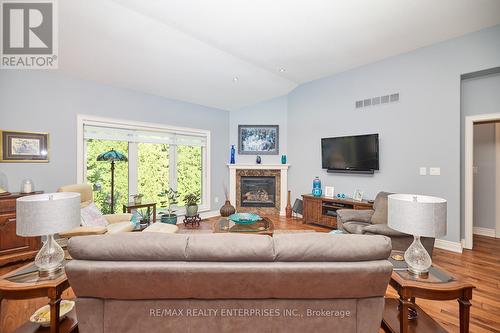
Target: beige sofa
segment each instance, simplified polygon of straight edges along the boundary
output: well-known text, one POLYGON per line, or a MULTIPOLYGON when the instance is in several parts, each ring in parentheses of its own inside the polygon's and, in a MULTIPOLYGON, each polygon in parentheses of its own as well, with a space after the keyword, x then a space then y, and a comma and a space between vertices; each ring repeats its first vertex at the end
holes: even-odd
POLYGON ((316 233, 264 235, 127 233, 120 235, 76 237, 69 240, 68 248, 73 260, 66 265, 66 272, 71 286, 77 297, 76 308, 80 333, 175 332, 379 332, 384 304, 384 296, 393 267, 387 259, 391 250, 390 239, 384 236, 336 235, 316 233))
MULTIPOLYGON (((76 236, 94 235, 103 234, 111 234, 127 232, 130 232, 135 228, 130 222, 132 214, 108 214, 103 216, 109 224, 106 227, 102 226, 87 227, 89 226, 81 226, 65 232, 59 233, 59 237, 68 238, 76 236)), ((80 193, 81 199, 81 209, 93 202, 93 194, 91 185, 85 184, 75 184, 73 185, 69 185, 63 186, 58 189, 58 192, 73 192, 80 193)))

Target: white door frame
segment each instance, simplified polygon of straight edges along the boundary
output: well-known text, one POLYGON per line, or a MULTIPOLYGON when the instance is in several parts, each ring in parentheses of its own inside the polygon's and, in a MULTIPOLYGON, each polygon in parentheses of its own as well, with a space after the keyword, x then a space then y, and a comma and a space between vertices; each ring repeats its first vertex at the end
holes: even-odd
MULTIPOLYGON (((474 124, 488 122, 500 121, 500 113, 496 113, 492 114, 488 114, 468 116, 465 119, 465 171, 465 196, 464 203, 465 207, 464 216, 465 227, 464 242, 464 248, 468 249, 472 249, 473 245, 473 199, 474 195, 473 190, 473 165, 474 161, 473 157, 474 149, 474 124)), ((499 214, 496 214, 497 218, 497 226, 499 222, 498 220, 499 214)))

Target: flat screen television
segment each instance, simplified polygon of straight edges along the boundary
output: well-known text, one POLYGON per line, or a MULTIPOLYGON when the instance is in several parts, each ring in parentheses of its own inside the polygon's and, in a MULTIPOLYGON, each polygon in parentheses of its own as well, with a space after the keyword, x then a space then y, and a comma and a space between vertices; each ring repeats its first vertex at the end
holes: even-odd
POLYGON ((372 173, 376 170, 379 170, 379 141, 378 134, 363 135, 327 138, 322 138, 321 142, 322 154, 322 168, 326 169, 330 172, 357 173, 372 173))

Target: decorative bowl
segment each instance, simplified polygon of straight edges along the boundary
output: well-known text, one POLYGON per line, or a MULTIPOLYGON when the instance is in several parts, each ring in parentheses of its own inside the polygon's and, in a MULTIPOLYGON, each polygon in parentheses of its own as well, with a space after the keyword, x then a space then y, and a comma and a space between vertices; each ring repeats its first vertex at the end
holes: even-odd
MULTIPOLYGON (((50 327, 50 305, 46 305, 35 311, 35 313, 30 317, 30 321, 43 327, 50 327)), ((74 308, 75 302, 68 300, 62 300, 60 304, 60 320, 64 319, 69 312, 74 308)))
POLYGON ((237 224, 250 224, 255 223, 255 222, 260 220, 261 218, 259 215, 251 213, 236 213, 229 216, 230 220, 237 224))

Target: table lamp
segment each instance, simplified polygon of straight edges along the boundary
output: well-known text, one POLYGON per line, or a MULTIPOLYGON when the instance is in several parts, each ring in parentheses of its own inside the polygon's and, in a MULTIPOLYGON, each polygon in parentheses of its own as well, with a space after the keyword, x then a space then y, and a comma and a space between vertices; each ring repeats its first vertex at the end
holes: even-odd
POLYGON ((16 231, 17 235, 26 237, 41 236, 47 235, 46 240, 35 258, 35 265, 38 269, 40 279, 55 279, 62 271, 62 263, 64 259, 64 252, 60 245, 54 239, 54 234, 60 232, 69 230, 80 225, 81 218, 80 211, 80 193, 64 192, 66 193, 56 193, 33 195, 18 198, 16 206, 17 215, 16 220, 16 231))
POLYGON ((432 264, 432 260, 429 254, 420 241, 420 237, 432 237, 436 238, 446 235, 447 204, 446 200, 437 197, 408 194, 394 194, 388 196, 388 226, 393 229, 405 233, 410 234, 414 236, 414 240, 404 254, 404 258, 408 266, 409 273, 419 276, 426 276, 432 264))

